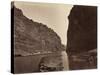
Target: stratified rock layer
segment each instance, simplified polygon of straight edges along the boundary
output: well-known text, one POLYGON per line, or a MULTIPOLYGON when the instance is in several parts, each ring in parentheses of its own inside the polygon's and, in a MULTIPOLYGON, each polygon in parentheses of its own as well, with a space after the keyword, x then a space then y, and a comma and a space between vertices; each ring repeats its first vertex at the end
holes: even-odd
POLYGON ((24 56, 37 54, 46 53, 50 53, 58 51, 62 51, 63 49, 63 47, 61 43, 60 37, 50 28, 49 28, 45 25, 41 23, 35 22, 30 19, 29 19, 23 15, 22 11, 19 9, 15 7, 12 10, 14 9, 14 30, 15 46, 15 55, 24 55, 24 56))
POLYGON ((19 9, 14 6, 13 8, 12 6, 11 13, 12 27, 12 32, 15 32, 12 34, 12 36, 14 40, 12 42, 14 41, 13 45, 14 49, 12 47, 12 73, 22 73, 39 72, 44 71, 45 73, 45 69, 47 71, 56 71, 61 70, 59 71, 63 70, 64 66, 58 64, 62 64, 61 51, 65 51, 65 49, 63 45, 61 43, 60 37, 50 28, 49 28, 45 25, 41 23, 35 22, 32 20, 24 16, 23 12, 19 9), (47 66, 42 66, 42 69, 41 66, 39 66, 41 63, 42 60, 42 64, 46 65, 47 66), (52 64, 52 66, 49 65, 52 64), (13 53, 14 51, 14 55, 13 53), (14 36, 13 35, 14 34, 14 36))

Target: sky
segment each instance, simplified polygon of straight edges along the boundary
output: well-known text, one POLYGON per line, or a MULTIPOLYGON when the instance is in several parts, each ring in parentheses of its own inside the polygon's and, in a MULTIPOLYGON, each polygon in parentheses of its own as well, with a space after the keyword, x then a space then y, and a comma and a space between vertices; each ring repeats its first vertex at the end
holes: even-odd
POLYGON ((16 1, 15 4, 16 7, 22 10, 24 15, 30 19, 32 19, 34 21, 45 24, 46 25, 50 28, 51 28, 59 35, 61 39, 61 43, 65 45, 67 44, 67 37, 68 23, 69 23, 68 18, 69 13, 70 15, 70 10, 72 9, 73 5, 63 4, 46 3, 41 3, 27 2, 16 1))

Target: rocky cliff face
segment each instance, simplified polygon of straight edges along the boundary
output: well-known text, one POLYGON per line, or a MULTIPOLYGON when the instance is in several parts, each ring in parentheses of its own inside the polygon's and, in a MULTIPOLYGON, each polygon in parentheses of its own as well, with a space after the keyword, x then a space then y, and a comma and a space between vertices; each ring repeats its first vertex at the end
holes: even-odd
POLYGON ((15 47, 15 51, 14 51, 16 55, 26 55, 24 56, 29 55, 38 54, 45 53, 49 53, 59 51, 64 50, 62 45, 61 42, 60 37, 50 28, 49 28, 45 25, 41 23, 35 22, 30 19, 29 19, 23 15, 23 12, 19 9, 15 7, 11 9, 13 10, 11 11, 14 11, 14 31, 15 47))
POLYGON ((97 12, 96 10, 98 9, 96 7, 86 6, 74 6, 72 9, 70 14, 68 18, 69 18, 69 24, 68 33, 67 38, 68 36, 68 41, 67 50, 70 51, 74 52, 79 51, 77 52, 86 51, 97 48, 97 14, 96 16, 97 12))
MULTIPOLYGON (((13 33, 14 35, 14 60, 12 60, 13 63, 12 64, 13 66, 14 63, 14 67, 12 66, 13 67, 14 73, 24 73, 35 72, 39 72, 56 71, 63 70, 64 67, 63 64, 61 51, 64 51, 65 53, 65 47, 61 43, 60 37, 50 28, 49 28, 45 25, 41 23, 35 22, 32 20, 24 16, 23 12, 19 9, 14 6, 15 7, 12 7, 11 11, 12 15, 11 13, 11 18, 13 23, 12 28, 13 26, 12 30, 15 32, 13 33), (13 29, 14 27, 14 30, 13 29)), ((65 59, 65 60, 69 61, 66 59, 65 59)), ((12 52, 13 54, 13 49, 12 52)))
POLYGON ((68 33, 67 37, 68 37, 67 47, 67 51, 69 55, 70 61, 70 69, 83 69, 96 68, 96 55, 97 41, 97 7, 93 6, 81 6, 75 5, 72 9, 68 18, 69 18, 69 24, 68 33), (89 52, 92 51, 94 50, 95 51, 91 53, 94 53, 94 56, 91 56, 93 55, 89 52), (93 61, 89 60, 92 58, 93 61), (90 66, 90 62, 92 63, 90 66), (95 63, 92 62, 94 62, 95 60, 95 63), (79 58, 79 62, 78 60, 79 58), (77 61, 77 65, 76 63, 77 61), (85 66, 82 66, 83 65, 85 66))
POLYGON ((86 6, 74 6, 71 11, 70 15, 69 16, 69 21, 68 36, 67 34, 68 38, 68 42, 67 49, 70 51, 76 52, 77 51, 79 52, 87 50, 86 51, 96 48, 97 48, 97 18, 96 13, 97 15, 97 9, 96 7, 86 6))

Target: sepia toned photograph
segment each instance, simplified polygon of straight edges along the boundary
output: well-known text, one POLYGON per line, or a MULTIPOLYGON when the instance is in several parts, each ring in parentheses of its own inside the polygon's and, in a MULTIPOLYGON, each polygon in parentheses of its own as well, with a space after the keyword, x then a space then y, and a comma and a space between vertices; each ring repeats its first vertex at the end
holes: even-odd
POLYGON ((97 69, 97 6, 75 5, 68 4, 48 3, 30 2, 18 1, 15 1, 11 2, 11 73, 17 74, 22 73, 34 73, 62 71, 81 70, 93 69, 97 69))

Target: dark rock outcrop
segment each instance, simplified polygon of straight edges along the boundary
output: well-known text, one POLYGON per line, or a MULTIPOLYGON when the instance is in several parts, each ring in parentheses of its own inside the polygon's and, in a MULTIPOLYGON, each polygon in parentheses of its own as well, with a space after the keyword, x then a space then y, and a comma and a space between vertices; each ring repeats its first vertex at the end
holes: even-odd
POLYGON ((96 59, 95 60, 94 58, 96 58, 96 53, 97 43, 97 7, 95 6, 82 6, 74 5, 74 7, 72 9, 68 18, 69 20, 69 25, 67 37, 68 38, 67 45, 67 50, 69 57, 70 70, 71 69, 83 69, 96 68, 97 65, 92 62, 92 65, 89 65, 89 62, 91 61, 87 61, 91 58, 91 52, 89 51, 93 51, 91 50, 95 49, 95 53, 94 51, 95 56, 93 56, 93 58, 95 62, 96 62, 96 59), (74 56, 76 59, 80 57, 83 62, 79 61, 75 62, 74 60, 74 56), (85 62, 84 60, 85 58, 85 62), (82 66, 83 65, 85 66, 82 66))

